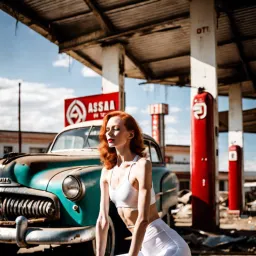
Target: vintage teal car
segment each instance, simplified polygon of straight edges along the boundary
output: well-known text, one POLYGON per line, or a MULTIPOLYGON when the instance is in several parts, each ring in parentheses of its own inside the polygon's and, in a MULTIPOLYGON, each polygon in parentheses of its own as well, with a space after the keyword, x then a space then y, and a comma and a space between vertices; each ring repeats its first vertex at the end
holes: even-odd
MULTIPOLYGON (((99 210, 100 194, 99 183, 102 166, 97 148, 99 143, 98 136, 102 121, 80 123, 66 127, 63 131, 58 134, 45 154, 10 154, 0 160, 0 249, 8 244, 15 244, 19 247, 28 247, 41 244, 51 244, 66 245, 79 244, 83 246, 94 244, 95 238, 95 225, 99 210)), ((150 136, 144 135, 144 140, 148 157, 152 160, 153 170, 153 183, 157 198, 157 205, 160 216, 168 220, 170 209, 177 204, 178 181, 176 175, 166 167, 158 144, 150 136)), ((118 216, 115 208, 111 203, 110 212, 110 227, 108 235, 107 256, 121 251, 121 243, 125 236, 129 236, 118 216)))

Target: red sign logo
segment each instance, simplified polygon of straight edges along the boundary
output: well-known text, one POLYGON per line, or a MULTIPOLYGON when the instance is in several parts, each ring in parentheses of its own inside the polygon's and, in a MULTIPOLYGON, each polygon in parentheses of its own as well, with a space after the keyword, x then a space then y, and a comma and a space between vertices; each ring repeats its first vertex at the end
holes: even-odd
POLYGON ((65 100, 65 126, 85 121, 96 120, 103 119, 105 115, 109 112, 114 111, 119 109, 119 92, 114 92, 116 93, 103 94, 83 97, 68 99, 65 100))
POLYGON ((207 113, 207 106, 205 102, 199 102, 195 103, 193 107, 194 117, 197 119, 204 119, 206 117, 207 113))

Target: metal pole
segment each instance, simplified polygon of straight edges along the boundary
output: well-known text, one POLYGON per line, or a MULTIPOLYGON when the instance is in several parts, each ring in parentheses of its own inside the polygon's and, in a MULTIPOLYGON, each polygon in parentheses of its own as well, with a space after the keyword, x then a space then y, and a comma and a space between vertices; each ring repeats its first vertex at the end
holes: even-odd
POLYGON ((159 115, 160 119, 160 145, 163 157, 165 160, 165 129, 164 114, 161 114, 159 115))
POLYGON ((21 153, 22 138, 21 137, 21 116, 20 112, 21 108, 21 101, 20 97, 21 91, 21 83, 19 83, 18 99, 18 139, 19 149, 19 153, 21 153))

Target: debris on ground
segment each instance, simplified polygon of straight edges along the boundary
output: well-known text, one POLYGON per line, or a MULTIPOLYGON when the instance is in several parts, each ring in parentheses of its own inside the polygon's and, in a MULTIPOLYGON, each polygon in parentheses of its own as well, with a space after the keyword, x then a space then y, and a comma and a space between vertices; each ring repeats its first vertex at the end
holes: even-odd
POLYGON ((249 253, 256 254, 256 190, 248 191, 246 197, 246 203, 248 207, 246 212, 242 213, 239 211, 230 211, 228 208, 228 191, 219 191, 219 203, 220 229, 215 233, 206 232, 201 230, 192 229, 192 207, 191 203, 192 195, 191 191, 187 190, 183 190, 179 192, 178 204, 175 210, 171 211, 175 221, 175 228, 183 237, 190 247, 193 255, 193 251, 198 251, 207 253, 212 252, 227 253, 233 255, 236 253, 249 253))

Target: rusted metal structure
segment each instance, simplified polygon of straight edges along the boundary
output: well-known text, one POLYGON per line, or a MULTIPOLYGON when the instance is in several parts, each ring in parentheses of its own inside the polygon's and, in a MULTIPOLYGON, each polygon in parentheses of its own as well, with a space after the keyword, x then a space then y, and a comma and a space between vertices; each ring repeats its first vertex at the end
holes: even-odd
MULTIPOLYGON (((28 26, 58 46, 60 53, 66 53, 92 69, 102 75, 102 92, 119 91, 121 109, 124 109, 124 77, 144 79, 146 83, 153 83, 192 87, 191 96, 195 96, 195 89, 203 88, 213 96, 213 121, 212 125, 214 129, 212 148, 213 155, 211 165, 217 167, 213 171, 218 172, 218 112, 217 95, 225 95, 230 97, 229 126, 229 144, 234 143, 243 149, 242 97, 256 99, 256 54, 255 50, 256 42, 256 3, 252 0, 235 1, 229 0, 209 0, 205 1, 193 0, 126 0, 122 1, 114 0, 72 0, 44 0, 40 1, 34 0, 1 0, 1 9, 28 26)), ((212 202, 212 212, 204 213, 214 216, 213 223, 206 223, 198 222, 196 227, 211 229, 218 226, 218 215, 217 202, 212 202)), ((241 153, 241 168, 240 172, 243 173, 243 153, 241 153)), ((199 211, 192 214, 199 214, 196 219, 201 220, 203 216, 199 211)), ((200 170, 199 165, 195 171, 200 170)), ((204 110, 197 108, 199 112, 204 110)))
MULTIPOLYGON (((243 111, 243 131, 247 133, 256 133, 256 109, 249 109, 243 111)), ((219 112, 219 131, 222 132, 228 132, 228 124, 229 120, 228 111, 221 111, 223 112, 219 112)))
MULTIPOLYGON (((125 47, 125 62, 124 73, 127 77, 144 79, 149 83, 157 83, 169 85, 190 86, 190 8, 188 0, 175 1, 171 0, 127 0, 123 1, 113 0, 73 0, 71 5, 69 0, 42 1, 32 0, 1 0, 1 9, 51 41, 59 46, 59 52, 64 52, 102 75, 102 60, 101 55, 104 45, 120 43, 125 47)), ((218 83, 219 95, 228 95, 228 89, 231 84, 242 83, 243 97, 256 98, 256 84, 255 80, 256 72, 256 32, 254 24, 256 23, 256 8, 255 1, 250 0, 238 1, 227 1, 217 0, 215 4, 217 16, 217 43, 218 83)))

